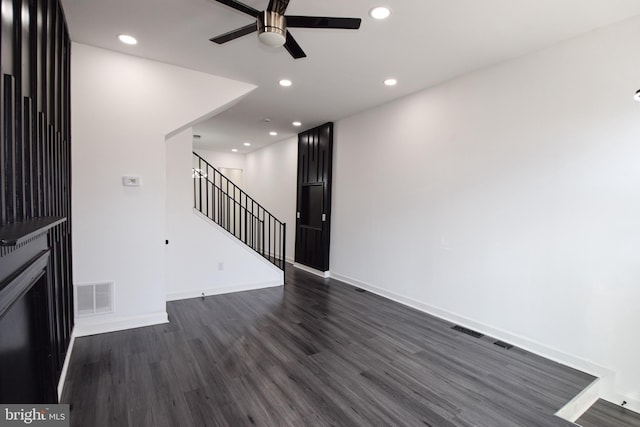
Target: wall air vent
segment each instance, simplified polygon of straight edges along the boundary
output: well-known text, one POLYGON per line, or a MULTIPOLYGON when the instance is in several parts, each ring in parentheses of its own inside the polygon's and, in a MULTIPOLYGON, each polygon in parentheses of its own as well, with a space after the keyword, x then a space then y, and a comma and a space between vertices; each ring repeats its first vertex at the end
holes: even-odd
POLYGON ((493 343, 495 344, 495 345, 505 349, 508 350, 513 348, 514 346, 508 343, 501 341, 497 341, 493 343))
POLYGON ((472 330, 458 325, 456 325, 451 328, 455 330, 471 336, 475 338, 480 338, 484 336, 485 335, 478 332, 472 330))
POLYGON ((75 311, 76 317, 83 317, 110 313, 114 312, 114 282, 104 282, 106 283, 86 284, 75 284, 75 311))

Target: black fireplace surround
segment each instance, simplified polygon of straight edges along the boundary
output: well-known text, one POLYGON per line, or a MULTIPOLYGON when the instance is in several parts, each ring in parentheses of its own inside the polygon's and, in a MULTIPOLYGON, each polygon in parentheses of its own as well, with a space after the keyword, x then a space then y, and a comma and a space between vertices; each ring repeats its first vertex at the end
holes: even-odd
POLYGON ((51 342, 51 332, 55 319, 53 289, 48 270, 50 259, 50 252, 47 241, 47 231, 65 220, 60 218, 44 218, 26 223, 0 228, 0 243, 3 255, 0 260, 0 403, 42 403, 57 402, 56 381, 56 370, 53 362, 51 342))

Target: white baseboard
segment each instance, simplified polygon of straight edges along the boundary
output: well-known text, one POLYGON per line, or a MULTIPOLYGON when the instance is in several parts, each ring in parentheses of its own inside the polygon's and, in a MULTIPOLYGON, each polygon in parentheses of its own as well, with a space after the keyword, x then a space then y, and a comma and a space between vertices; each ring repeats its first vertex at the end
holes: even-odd
POLYGON ((295 263, 293 265, 294 267, 299 269, 310 273, 323 278, 329 278, 332 276, 331 275, 330 271, 321 271, 301 264, 295 263))
POLYGON ((231 285, 213 288, 199 289, 195 289, 167 294, 167 301, 172 301, 196 298, 207 296, 254 290, 280 286, 284 285, 284 280, 279 281, 265 282, 231 285))
POLYGON ((555 415, 568 421, 574 423, 579 418, 598 400, 601 393, 600 390, 601 383, 600 379, 596 379, 596 380, 555 413, 555 415))
POLYGON ((150 326, 159 324, 168 323, 168 316, 165 310, 162 312, 156 312, 142 315, 122 317, 106 316, 86 317, 76 318, 74 330, 76 337, 80 337, 142 327, 150 326))
POLYGON ((67 373, 70 360, 71 356, 74 346, 76 336, 75 333, 75 326, 71 333, 69 345, 67 349, 66 354, 61 373, 57 387, 58 398, 59 402, 61 400, 67 373))
POLYGON ((509 343, 513 345, 561 364, 584 372, 599 378, 598 397, 619 405, 623 400, 627 401, 626 408, 636 412, 640 412, 640 402, 635 399, 625 397, 615 392, 615 378, 616 372, 587 360, 564 352, 531 339, 481 323, 463 316, 402 295, 397 294, 339 273, 331 272, 332 278, 363 289, 386 298, 453 323, 475 330, 484 334, 509 343))

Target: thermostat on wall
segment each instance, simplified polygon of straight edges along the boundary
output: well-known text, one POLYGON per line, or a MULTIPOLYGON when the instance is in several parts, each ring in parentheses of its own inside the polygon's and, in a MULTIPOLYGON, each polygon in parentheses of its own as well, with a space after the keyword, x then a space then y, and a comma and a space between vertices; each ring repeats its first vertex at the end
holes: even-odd
POLYGON ((123 176, 123 186, 126 186, 137 187, 141 185, 141 180, 140 176, 123 176))

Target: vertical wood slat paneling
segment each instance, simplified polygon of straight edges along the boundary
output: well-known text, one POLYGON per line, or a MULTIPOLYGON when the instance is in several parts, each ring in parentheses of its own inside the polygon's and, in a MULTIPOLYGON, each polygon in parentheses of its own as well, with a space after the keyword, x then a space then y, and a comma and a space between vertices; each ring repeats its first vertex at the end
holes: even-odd
POLYGON ((71 232, 70 112, 70 39, 59 0, 0 0, 2 14, 0 26, 0 167, 0 226, 44 216, 59 216, 68 218, 66 222, 57 226, 49 232, 50 262, 47 271, 50 286, 48 306, 52 315, 50 328, 53 368, 58 379, 66 353, 73 324, 73 298, 71 276, 71 232))
POLYGON ((7 168, 8 164, 6 157, 7 147, 7 142, 5 136, 6 121, 5 114, 5 92, 3 79, 0 83, 0 165, 2 168, 2 173, 0 173, 0 224, 5 224, 8 222, 7 217, 6 206, 8 198, 7 193, 8 180, 9 176, 7 168))
POLYGON ((24 199, 22 194, 21 187, 24 175, 24 166, 22 154, 23 154, 21 137, 22 111, 22 4, 22 0, 13 0, 13 68, 11 73, 13 78, 13 124, 12 128, 13 148, 13 171, 14 179, 12 191, 13 191, 13 210, 11 218, 12 222, 24 220, 23 211, 23 203, 24 199))
POLYGON ((329 123, 301 133, 298 137, 297 209, 296 230, 295 261, 322 271, 327 271, 329 267, 329 256, 331 200, 331 159, 333 143, 333 123, 329 123), (321 197, 318 201, 318 191, 321 187, 321 197), (315 198, 313 204, 308 204, 311 198, 315 198), (323 215, 325 219, 318 223, 323 215))
POLYGON ((15 142, 14 87, 14 79, 12 75, 8 74, 3 74, 3 114, 4 123, 2 137, 4 139, 5 147, 4 160, 3 164, 5 172, 5 201, 3 209, 5 212, 6 223, 12 223, 17 221, 16 214, 16 205, 17 201, 16 192, 16 181, 20 178, 16 172, 15 151, 15 142))

